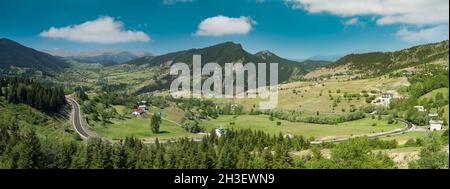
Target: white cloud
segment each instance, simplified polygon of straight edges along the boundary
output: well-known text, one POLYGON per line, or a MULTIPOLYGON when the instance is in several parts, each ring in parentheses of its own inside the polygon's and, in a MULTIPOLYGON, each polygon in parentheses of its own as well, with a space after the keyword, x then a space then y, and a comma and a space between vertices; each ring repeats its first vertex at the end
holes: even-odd
POLYGON ((242 16, 238 18, 227 17, 220 15, 219 16, 211 17, 204 20, 199 24, 198 29, 194 35, 201 36, 218 36, 238 34, 247 34, 252 30, 252 26, 257 23, 249 17, 242 16))
POLYGON ((342 22, 342 24, 347 25, 355 25, 360 23, 359 18, 353 18, 346 20, 342 22))
POLYGON ((449 25, 443 24, 444 25, 439 25, 434 27, 423 29, 417 30, 417 31, 405 29, 402 29, 397 32, 396 35, 403 40, 410 42, 435 42, 444 40, 449 38, 449 25))
POLYGON ((136 42, 140 41, 142 42, 146 42, 150 40, 150 37, 141 31, 124 30, 124 23, 119 21, 114 20, 114 18, 108 16, 104 16, 92 21, 88 21, 78 25, 72 25, 60 28, 52 27, 48 30, 40 33, 41 37, 61 39, 78 42, 89 43, 95 43, 108 44, 117 43, 136 42))
POLYGON ((285 0, 286 2, 292 4, 293 9, 302 9, 310 13, 328 13, 344 17, 374 15, 378 16, 375 22, 379 25, 398 24, 421 25, 430 25, 444 24, 449 22, 449 0, 285 0))
POLYGON ((163 4, 170 5, 180 2, 181 3, 192 2, 195 0, 163 0, 163 4))

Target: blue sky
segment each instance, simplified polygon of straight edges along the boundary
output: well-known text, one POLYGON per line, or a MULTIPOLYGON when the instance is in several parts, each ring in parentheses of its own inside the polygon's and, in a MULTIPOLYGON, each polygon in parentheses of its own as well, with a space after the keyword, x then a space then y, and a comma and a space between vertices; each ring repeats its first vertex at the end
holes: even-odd
POLYGON ((129 1, 109 0, 74 1, 63 0, 0 0, 0 37, 9 38, 36 49, 44 49, 59 48, 81 50, 103 48, 118 48, 131 50, 148 51, 155 54, 159 54, 192 48, 199 48, 227 41, 240 42, 245 49, 252 53, 264 50, 269 50, 283 57, 294 59, 300 59, 318 55, 327 55, 344 54, 352 52, 381 51, 395 50, 418 44, 440 41, 448 38, 448 0, 343 0, 339 1, 333 0, 214 0, 138 0, 129 1))

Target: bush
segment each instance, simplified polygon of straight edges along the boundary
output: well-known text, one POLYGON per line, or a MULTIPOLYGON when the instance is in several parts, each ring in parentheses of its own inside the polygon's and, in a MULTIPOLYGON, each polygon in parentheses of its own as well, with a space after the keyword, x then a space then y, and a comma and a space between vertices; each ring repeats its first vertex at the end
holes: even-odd
POLYGON ((187 119, 182 122, 182 127, 189 132, 194 133, 198 133, 202 131, 202 128, 199 126, 197 121, 193 120, 187 120, 187 119))

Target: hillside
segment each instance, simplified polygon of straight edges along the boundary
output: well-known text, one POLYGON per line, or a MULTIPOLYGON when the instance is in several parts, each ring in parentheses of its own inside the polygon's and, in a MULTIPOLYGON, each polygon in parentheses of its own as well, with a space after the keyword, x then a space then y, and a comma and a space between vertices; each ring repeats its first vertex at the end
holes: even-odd
POLYGON ((169 68, 173 63, 182 62, 186 63, 192 66, 192 55, 202 55, 202 64, 213 62, 215 62, 222 66, 226 63, 235 63, 239 62, 243 63, 247 63, 251 62, 256 63, 265 63, 274 62, 279 63, 278 70, 279 68, 279 82, 287 81, 292 76, 298 73, 300 68, 298 62, 293 61, 281 58, 272 53, 264 55, 262 52, 254 55, 244 50, 240 44, 229 42, 223 43, 208 47, 199 49, 192 49, 170 53, 164 55, 152 57, 147 56, 127 62, 127 64, 140 65, 160 66, 164 68, 169 68))
POLYGON ((112 62, 123 63, 140 57, 147 56, 152 56, 152 54, 145 52, 133 52, 125 50, 119 49, 95 49, 89 50, 79 51, 64 49, 48 49, 43 51, 45 52, 59 58, 63 60, 73 60, 77 62, 84 63, 96 63, 107 62, 114 61, 112 62))
POLYGON ((315 77, 328 74, 342 73, 349 74, 372 75, 379 75, 389 73, 397 70, 419 66, 425 64, 446 64, 448 67, 449 40, 437 43, 421 45, 393 52, 374 52, 359 54, 350 54, 343 57, 334 63, 329 65, 315 73, 309 73, 310 76, 314 75, 315 77))
POLYGON ((138 56, 126 51, 121 51, 123 52, 115 53, 104 53, 99 55, 91 56, 76 56, 60 57, 61 59, 66 60, 74 60, 81 63, 93 63, 110 62, 114 62, 121 63, 129 61, 138 58, 138 56))
POLYGON ((11 67, 29 68, 47 73, 61 70, 68 67, 69 65, 63 61, 59 60, 51 55, 24 46, 14 41, 4 38, 0 39, 0 69, 7 69, 11 67))

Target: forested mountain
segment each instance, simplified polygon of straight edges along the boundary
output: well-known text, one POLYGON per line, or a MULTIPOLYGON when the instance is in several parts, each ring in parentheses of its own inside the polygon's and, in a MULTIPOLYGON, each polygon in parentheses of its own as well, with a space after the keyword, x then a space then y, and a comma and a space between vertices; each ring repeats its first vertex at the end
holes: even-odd
POLYGON ((299 73, 300 67, 298 62, 280 58, 272 53, 268 56, 263 55, 263 53, 258 53, 254 55, 244 50, 241 45, 231 42, 227 42, 208 47, 199 49, 192 49, 170 53, 164 55, 152 57, 143 57, 128 62, 128 64, 139 65, 147 64, 153 66, 158 66, 167 67, 174 63, 183 62, 192 65, 192 59, 193 55, 202 55, 202 64, 213 62, 215 62, 223 66, 226 63, 250 63, 248 62, 257 63, 267 63, 274 62, 279 63, 278 69, 279 71, 279 81, 282 82, 288 80, 292 76, 299 73))
POLYGON ((448 65, 449 41, 448 40, 437 43, 422 45, 417 46, 393 52, 374 52, 359 54, 352 54, 345 56, 334 63, 326 67, 331 68, 335 68, 341 66, 347 66, 350 70, 367 74, 385 74, 395 70, 419 65, 429 63, 436 63, 441 60, 448 65))
POLYGON ((30 68, 41 71, 46 72, 50 72, 59 71, 65 68, 69 67, 69 65, 63 61, 59 60, 51 55, 24 46, 14 41, 4 38, 0 39, 0 69, 6 69, 11 67, 30 68))

